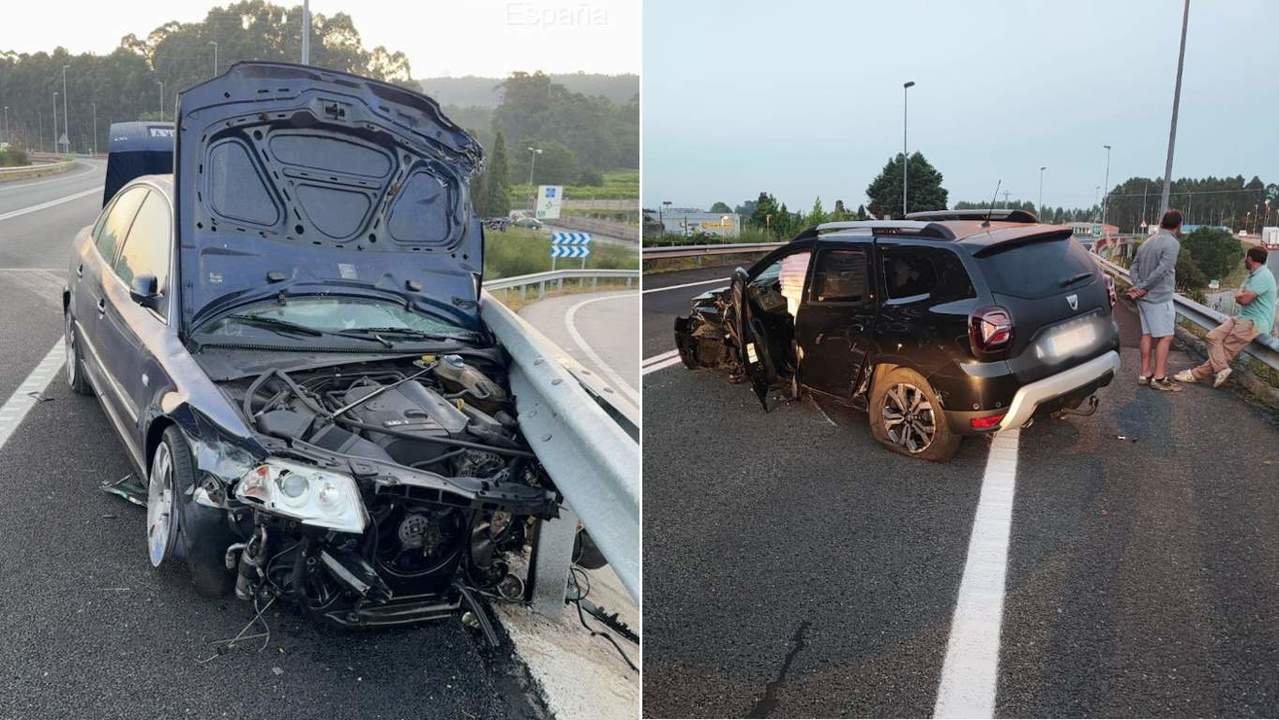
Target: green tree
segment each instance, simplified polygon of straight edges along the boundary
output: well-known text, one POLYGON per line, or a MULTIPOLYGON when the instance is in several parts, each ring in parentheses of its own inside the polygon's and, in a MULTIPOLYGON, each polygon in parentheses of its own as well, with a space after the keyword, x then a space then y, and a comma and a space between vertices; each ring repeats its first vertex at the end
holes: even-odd
POLYGON ((1243 259, 1244 251, 1241 243, 1228 232, 1212 227, 1202 226, 1182 238, 1182 251, 1190 254, 1194 258, 1194 263, 1208 279, 1222 279, 1239 266, 1243 259))
POLYGON ((804 221, 804 224, 810 226, 818 225, 826 222, 830 219, 828 214, 824 210, 820 196, 817 196, 812 209, 804 221))
POLYGON ((1183 293, 1191 296, 1195 299, 1202 301, 1204 288, 1208 285, 1208 278, 1198 264, 1191 251, 1183 246, 1178 255, 1175 271, 1175 281, 1177 289, 1183 293))
MULTIPOLYGON (((909 179, 908 212, 947 209, 947 192, 942 186, 943 176, 917 151, 909 157, 909 179)), ((870 200, 869 211, 878 218, 887 215, 897 219, 902 217, 902 204, 903 154, 896 154, 867 188, 866 194, 870 200)))
POLYGON ((523 152, 517 152, 511 160, 511 178, 522 183, 528 182, 532 153, 527 149, 533 147, 541 150, 532 168, 534 172, 534 184, 539 185, 560 185, 573 183, 577 176, 578 162, 575 153, 563 144, 556 141, 526 137, 515 146, 523 152))
POLYGON ((717 201, 711 205, 708 212, 715 213, 731 213, 732 209, 725 203, 721 201, 717 201))
POLYGON ((498 132, 495 137, 492 151, 489 156, 485 172, 485 181, 483 189, 485 196, 485 211, 488 216, 506 216, 510 210, 510 183, 505 142, 503 134, 498 132))
POLYGON ((780 212, 775 198, 767 192, 761 192, 750 215, 750 222, 753 226, 764 229, 774 230, 779 219, 780 212))

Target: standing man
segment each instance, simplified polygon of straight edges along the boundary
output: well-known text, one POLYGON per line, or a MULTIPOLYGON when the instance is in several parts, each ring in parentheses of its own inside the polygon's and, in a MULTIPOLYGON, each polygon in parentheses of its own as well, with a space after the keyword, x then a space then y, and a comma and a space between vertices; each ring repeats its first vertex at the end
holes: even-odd
POLYGON ((1178 235, 1183 222, 1182 212, 1170 208, 1163 216, 1159 231, 1139 246, 1130 269, 1130 278, 1133 284, 1126 296, 1136 301, 1141 325, 1140 353, 1142 367, 1138 383, 1160 390, 1177 392, 1183 389, 1167 377, 1167 359, 1175 331, 1175 310, 1173 300, 1175 289, 1175 268, 1180 249, 1178 235), (1154 354, 1152 364, 1152 345, 1154 354))
POLYGON ((1193 369, 1184 370, 1176 375, 1175 379, 1188 384, 1213 378, 1213 387, 1220 387, 1233 371, 1228 363, 1257 336, 1271 333, 1274 324, 1276 308, 1276 279, 1266 264, 1268 253, 1263 246, 1254 246, 1247 251, 1244 262, 1249 275, 1240 291, 1234 295, 1240 310, 1237 315, 1228 319, 1207 335, 1209 360, 1193 369))

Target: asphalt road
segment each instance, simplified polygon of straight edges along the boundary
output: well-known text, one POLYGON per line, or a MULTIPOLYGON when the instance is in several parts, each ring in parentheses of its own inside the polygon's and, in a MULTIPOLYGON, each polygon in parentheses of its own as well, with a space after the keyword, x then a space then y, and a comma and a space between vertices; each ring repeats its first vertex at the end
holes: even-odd
MULTIPOLYGON (((747 385, 729 385, 724 374, 673 366, 644 374, 645 444, 645 716, 652 717, 932 716, 992 441, 970 439, 946 466, 914 461, 887 452, 871 440, 862 414, 803 400, 763 412, 747 385)), ((1136 319, 1128 309, 1120 310, 1124 371, 1102 393, 1097 415, 1039 422, 1020 433, 1001 613, 977 620, 995 626, 994 714, 1003 717, 1072 716, 1274 716, 1279 713, 1279 523, 1279 419, 1229 389, 1191 388, 1175 396, 1136 386, 1136 319)), ((642 341, 645 358, 673 349, 671 321, 695 294, 727 283, 705 283, 670 291, 658 288, 728 277, 727 268, 646 276, 642 341)), ((1174 351, 1172 368, 1189 366, 1190 357, 1174 351)))
MULTIPOLYGON (((0 718, 53 717, 139 717, 514 718, 543 716, 544 710, 527 685, 525 670, 505 651, 490 651, 458 622, 444 622, 405 630, 342 632, 317 627, 286 608, 273 608, 265 615, 272 634, 261 653, 254 646, 215 657, 209 642, 235 636, 253 616, 250 606, 234 599, 210 600, 196 595, 184 573, 156 573, 147 563, 143 533, 144 510, 98 490, 101 481, 118 479, 131 471, 123 448, 94 399, 73 395, 60 374, 0 450, 0 483, 5 491, 0 507, 0 639, 0 718)), ((19 185, 0 184, 0 403, 7 399, 61 336, 60 292, 73 234, 94 219, 101 204, 100 192, 16 216, 10 213, 101 187, 103 170, 99 162, 73 174, 19 185)))
POLYGON ((520 310, 520 315, 536 327, 553 342, 590 370, 606 379, 638 406, 640 367, 635 319, 640 309, 639 294, 634 290, 593 293, 576 293, 548 298, 528 305, 520 310))

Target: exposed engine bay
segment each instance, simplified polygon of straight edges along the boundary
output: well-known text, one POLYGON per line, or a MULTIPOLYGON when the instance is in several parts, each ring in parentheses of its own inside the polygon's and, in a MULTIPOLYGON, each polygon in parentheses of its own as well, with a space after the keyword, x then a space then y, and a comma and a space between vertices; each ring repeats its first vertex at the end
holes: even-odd
POLYGON ((444 617, 476 602, 476 595, 516 601, 524 599, 526 579, 512 572, 509 555, 522 552, 534 519, 554 516, 557 498, 545 472, 520 435, 501 364, 453 355, 425 356, 289 372, 275 369, 220 384, 271 452, 271 459, 253 468, 232 488, 207 475, 196 494, 199 504, 226 508, 240 541, 226 550, 226 567, 236 567, 235 593, 243 599, 278 597, 339 625, 364 626, 400 624, 444 617))

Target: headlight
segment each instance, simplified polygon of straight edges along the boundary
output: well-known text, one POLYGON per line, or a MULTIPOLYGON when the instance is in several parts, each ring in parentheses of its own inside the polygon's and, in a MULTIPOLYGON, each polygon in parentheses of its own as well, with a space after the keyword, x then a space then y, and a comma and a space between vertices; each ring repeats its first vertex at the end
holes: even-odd
POLYGON ((270 512, 299 520, 304 524, 362 535, 367 523, 367 513, 364 507, 355 481, 346 475, 280 459, 270 459, 243 475, 234 492, 238 499, 251 502, 270 512))

